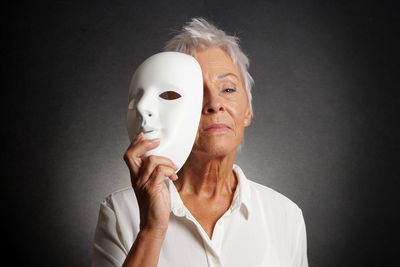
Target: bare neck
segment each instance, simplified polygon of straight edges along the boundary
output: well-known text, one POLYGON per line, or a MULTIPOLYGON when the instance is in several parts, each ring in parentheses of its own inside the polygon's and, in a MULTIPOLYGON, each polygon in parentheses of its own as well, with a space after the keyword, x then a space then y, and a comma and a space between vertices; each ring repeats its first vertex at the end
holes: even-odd
POLYGON ((212 157, 202 154, 192 152, 185 164, 178 173, 179 180, 173 182, 181 195, 190 195, 202 198, 214 198, 224 196, 231 196, 235 191, 237 184, 237 180, 232 169, 236 153, 235 151, 226 156, 222 157, 212 157))

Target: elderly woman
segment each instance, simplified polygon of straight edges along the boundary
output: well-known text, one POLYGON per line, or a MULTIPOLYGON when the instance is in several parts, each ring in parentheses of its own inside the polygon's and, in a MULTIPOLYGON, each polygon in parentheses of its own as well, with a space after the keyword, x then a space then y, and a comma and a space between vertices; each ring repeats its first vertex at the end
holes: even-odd
POLYGON ((225 266, 229 267, 236 266, 244 267, 253 266, 307 266, 305 226, 301 210, 289 199, 269 188, 248 180, 241 169, 234 163, 237 150, 241 143, 245 127, 250 125, 252 116, 251 95, 252 78, 247 71, 248 59, 240 49, 237 38, 228 35, 203 19, 193 19, 182 31, 168 42, 165 50, 181 52, 192 55, 201 66, 204 85, 203 107, 197 134, 192 150, 183 167, 176 173, 176 167, 170 159, 158 156, 143 157, 144 153, 155 148, 160 144, 158 140, 146 140, 142 133, 132 142, 123 157, 130 171, 132 187, 112 193, 102 202, 93 247, 93 266, 172 266, 176 267, 225 266))

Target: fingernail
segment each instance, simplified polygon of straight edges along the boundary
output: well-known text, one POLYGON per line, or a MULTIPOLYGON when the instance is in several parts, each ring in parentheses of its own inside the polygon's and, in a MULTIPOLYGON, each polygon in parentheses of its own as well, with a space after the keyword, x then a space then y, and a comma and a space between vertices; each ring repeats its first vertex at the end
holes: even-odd
POLYGON ((152 139, 151 141, 152 143, 156 143, 160 142, 160 138, 155 138, 157 139, 152 139))
POLYGON ((175 164, 173 164, 175 169, 178 169, 178 166, 175 164))

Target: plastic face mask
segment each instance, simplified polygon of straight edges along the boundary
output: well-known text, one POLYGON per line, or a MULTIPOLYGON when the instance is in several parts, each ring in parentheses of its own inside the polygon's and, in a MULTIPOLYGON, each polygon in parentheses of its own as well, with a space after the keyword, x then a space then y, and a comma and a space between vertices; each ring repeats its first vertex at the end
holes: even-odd
POLYGON ((177 52, 163 52, 154 55, 145 60, 138 68, 134 74, 130 85, 128 110, 127 117, 127 126, 129 137, 131 141, 142 131, 147 139, 151 139, 160 138, 160 145, 153 150, 147 152, 144 156, 154 155, 163 156, 172 160, 179 170, 185 162, 191 151, 197 132, 201 114, 203 95, 203 84, 201 67, 197 61, 191 56, 177 52))

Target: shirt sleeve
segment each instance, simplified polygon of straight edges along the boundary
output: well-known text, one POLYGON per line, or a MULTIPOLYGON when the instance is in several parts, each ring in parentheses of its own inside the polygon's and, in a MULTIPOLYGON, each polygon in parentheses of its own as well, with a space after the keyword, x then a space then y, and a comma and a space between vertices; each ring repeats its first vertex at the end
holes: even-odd
POLYGON ((291 264, 291 266, 296 267, 308 267, 307 248, 307 244, 306 231, 304 219, 302 213, 301 214, 300 223, 299 223, 296 236, 296 245, 295 252, 293 260, 293 264, 291 264))
POLYGON ((92 267, 121 267, 128 253, 124 247, 120 237, 121 232, 118 227, 118 223, 117 218, 114 211, 110 205, 105 200, 101 203, 97 225, 95 232, 92 255, 92 267))

